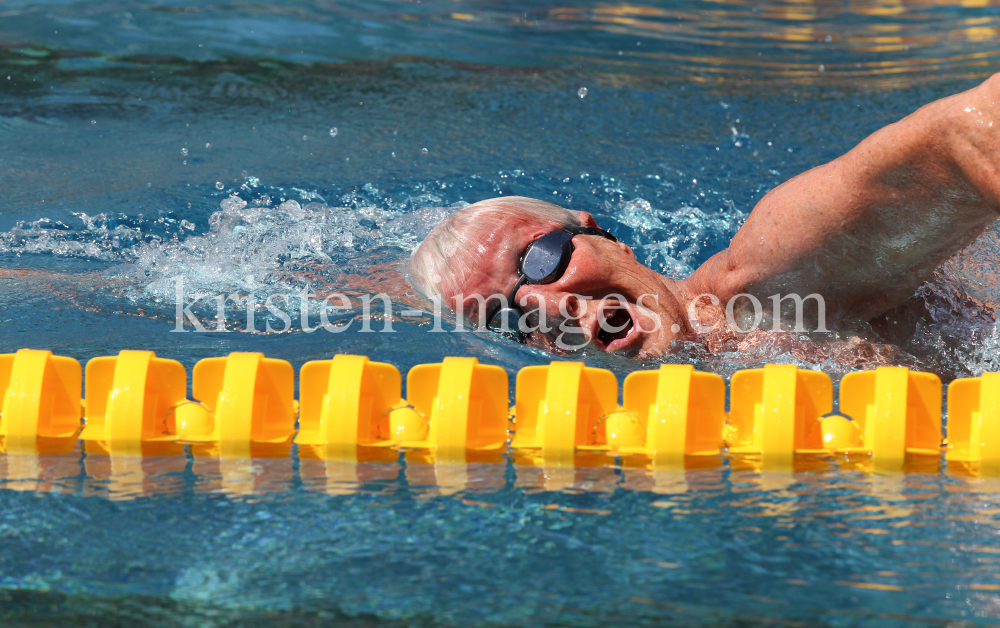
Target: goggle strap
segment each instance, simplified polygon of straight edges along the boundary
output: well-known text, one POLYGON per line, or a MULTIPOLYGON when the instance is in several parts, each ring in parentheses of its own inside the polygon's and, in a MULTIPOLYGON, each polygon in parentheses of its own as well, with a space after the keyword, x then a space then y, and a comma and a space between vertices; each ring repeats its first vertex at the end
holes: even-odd
POLYGON ((517 305, 515 300, 516 294, 520 287, 524 285, 528 280, 527 276, 522 273, 519 277, 508 296, 506 305, 509 309, 513 304, 516 308, 517 305))
POLYGON ((616 237, 609 232, 598 227, 580 226, 570 226, 561 229, 574 235, 580 234, 600 236, 615 242, 618 241, 616 237))

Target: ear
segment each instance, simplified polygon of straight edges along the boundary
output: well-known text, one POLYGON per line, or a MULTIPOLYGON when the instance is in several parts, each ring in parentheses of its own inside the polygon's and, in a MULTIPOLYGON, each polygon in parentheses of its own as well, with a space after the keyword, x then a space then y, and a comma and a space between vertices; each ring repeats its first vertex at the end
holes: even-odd
POLYGON ((581 226, 590 227, 599 227, 592 215, 584 211, 578 212, 581 226))

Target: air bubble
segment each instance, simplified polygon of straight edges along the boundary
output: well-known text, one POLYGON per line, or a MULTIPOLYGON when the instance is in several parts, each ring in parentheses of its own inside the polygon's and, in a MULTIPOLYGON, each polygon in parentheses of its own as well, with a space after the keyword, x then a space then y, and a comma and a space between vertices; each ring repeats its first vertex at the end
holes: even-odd
POLYGON ((206 143, 205 147, 207 148, 205 149, 211 149, 211 145, 210 143, 206 143))
POLYGON ((587 95, 588 91, 589 90, 585 87, 581 87, 577 92, 577 94, 581 99, 585 97, 587 95))
POLYGON ((181 151, 180 151, 183 156, 187 156, 189 153, 188 149, 186 148, 182 148, 181 151))
POLYGON ((421 153, 425 155, 429 152, 427 148, 422 148, 421 151, 421 153))
POLYGON ((223 190, 225 186, 224 185, 222 182, 216 182, 215 186, 217 190, 223 190))
POLYGON ((308 136, 307 135, 303 135, 302 138, 303 141, 308 140, 308 136))
POLYGON ((92 120, 91 123, 92 125, 96 125, 97 124, 96 120, 92 120))
POLYGON ((329 133, 331 137, 335 137, 337 136, 339 131, 336 127, 331 127, 329 133))

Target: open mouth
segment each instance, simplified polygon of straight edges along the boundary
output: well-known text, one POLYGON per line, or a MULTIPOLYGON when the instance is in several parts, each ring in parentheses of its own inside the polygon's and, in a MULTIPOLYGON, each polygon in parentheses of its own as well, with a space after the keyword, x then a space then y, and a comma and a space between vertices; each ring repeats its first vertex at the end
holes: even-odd
POLYGON ((615 307, 609 308, 603 311, 601 316, 605 322, 599 326, 597 338, 604 346, 610 348, 611 343, 627 338, 631 332, 634 326, 632 317, 626 308, 620 305, 615 307))

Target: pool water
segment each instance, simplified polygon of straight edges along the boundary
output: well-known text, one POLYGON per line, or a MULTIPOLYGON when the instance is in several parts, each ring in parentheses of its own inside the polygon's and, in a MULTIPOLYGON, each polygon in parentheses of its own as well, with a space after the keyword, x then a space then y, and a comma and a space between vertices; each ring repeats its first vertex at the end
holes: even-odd
MULTIPOLYGON (((532 196, 591 213, 654 269, 680 278, 725 246, 762 195, 782 181, 844 153, 869 133, 934 99, 972 87, 999 67, 1000 3, 982 2, 557 3, 353 1, 304 3, 41 2, 0 2, 0 354, 31 346, 84 360, 128 349, 148 349, 186 364, 235 351, 261 351, 299 366, 338 353, 360 354, 406 368, 466 354, 514 372, 552 356, 487 334, 432 330, 428 310, 397 276, 400 264, 438 219, 469 202, 503 194, 532 196), (301 317, 302 294, 347 294, 352 304, 329 317, 334 334, 321 328, 316 299, 301 317), (177 294, 207 328, 217 329, 215 295, 227 296, 220 332, 177 331, 177 294), (367 328, 361 296, 390 294, 391 334, 379 299, 367 328), (288 324, 262 306, 269 296, 291 314, 288 324)), ((283 625, 553 626, 557 625, 828 626, 988 625, 1000 618, 997 483, 933 465, 894 475, 875 474, 855 460, 816 460, 789 474, 762 473, 722 459, 714 468, 667 471, 612 457, 573 469, 504 464, 434 465, 410 453, 395 460, 351 464, 313 459, 295 449, 286 457, 222 461, 194 455, 119 460, 77 450, 73 454, 0 457, 0 616, 5 625, 243 625, 264 620, 283 625)), ((860 328, 821 338, 755 335, 715 355, 685 344, 667 359, 730 377, 734 370, 783 361, 840 375, 880 364, 904 364, 951 379, 998 369, 1000 339, 994 323, 1000 243, 994 228, 940 269, 913 297, 916 314, 898 339, 860 328)), ((572 357, 623 375, 656 364, 586 353, 572 357)))

